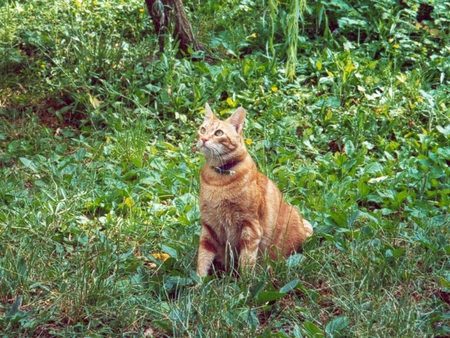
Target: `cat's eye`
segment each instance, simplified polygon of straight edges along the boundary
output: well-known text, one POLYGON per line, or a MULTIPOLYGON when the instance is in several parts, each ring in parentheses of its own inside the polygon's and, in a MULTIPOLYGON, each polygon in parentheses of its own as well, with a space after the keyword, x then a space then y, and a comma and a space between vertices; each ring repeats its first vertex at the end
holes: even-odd
POLYGON ((217 130, 214 134, 216 135, 214 136, 221 136, 225 133, 221 130, 217 130))
POLYGON ((201 127, 200 130, 200 134, 204 134, 206 131, 207 130, 203 127, 201 127))

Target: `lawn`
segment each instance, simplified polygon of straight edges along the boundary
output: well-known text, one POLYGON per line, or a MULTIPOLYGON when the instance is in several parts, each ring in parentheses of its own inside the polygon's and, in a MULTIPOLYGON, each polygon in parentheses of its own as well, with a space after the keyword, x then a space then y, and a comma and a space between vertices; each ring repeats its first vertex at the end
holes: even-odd
POLYGON ((143 1, 97 0, 5 1, 0 5, 0 243, 0 335, 4 337, 450 337, 450 2, 439 0, 430 5, 414 0, 398 4, 380 0, 312 2, 303 7, 299 0, 262 2, 229 0, 184 1, 197 37, 215 57, 212 64, 200 52, 191 57, 181 55, 173 38, 166 36, 166 49, 159 54, 157 37, 143 1), (200 286, 195 272, 200 223, 198 200, 199 172, 204 161, 194 146, 206 101, 224 118, 241 105, 248 111, 244 133, 249 150, 261 171, 276 182, 288 202, 298 207, 316 230, 298 254, 278 263, 262 258, 254 272, 243 275, 211 274, 200 286), (295 31, 295 9, 304 8, 295 31))

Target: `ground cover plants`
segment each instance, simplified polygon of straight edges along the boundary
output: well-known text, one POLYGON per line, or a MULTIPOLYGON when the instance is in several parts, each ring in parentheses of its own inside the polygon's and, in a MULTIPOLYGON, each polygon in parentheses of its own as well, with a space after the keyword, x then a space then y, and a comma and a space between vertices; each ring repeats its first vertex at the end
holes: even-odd
POLYGON ((438 0, 431 4, 420 1, 324 1, 320 2, 184 1, 197 36, 217 58, 213 65, 195 54, 195 61, 177 52, 177 43, 168 36, 165 53, 157 53, 158 41, 143 1, 6 1, 0 5, 0 290, 0 332, 3 337, 67 337, 71 336, 174 337, 448 337, 450 333, 450 238, 449 231, 450 179, 450 57, 449 38, 450 2, 438 0), (237 278, 232 274, 212 275, 199 287, 194 272, 199 233, 198 174, 203 161, 193 146, 205 101, 224 117, 240 104, 247 109, 246 142, 261 171, 276 182, 289 202, 297 206, 315 226, 315 234, 299 253, 282 262, 261 261, 254 273, 237 278))

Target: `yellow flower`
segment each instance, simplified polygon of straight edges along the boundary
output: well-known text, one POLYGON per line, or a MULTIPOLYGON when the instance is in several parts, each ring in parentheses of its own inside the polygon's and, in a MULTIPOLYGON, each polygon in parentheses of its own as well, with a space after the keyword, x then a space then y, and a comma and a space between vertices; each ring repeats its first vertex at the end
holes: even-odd
POLYGON ((387 41, 390 43, 392 43, 394 40, 392 38, 387 41))
POLYGON ((255 34, 254 32, 251 36, 252 38, 256 38, 257 36, 256 32, 255 34))
POLYGON ((140 13, 143 13, 144 11, 143 7, 142 9, 141 7, 139 10, 140 13))
POLYGON ((226 101, 229 106, 233 108, 236 106, 236 102, 230 97, 228 97, 226 101))
POLYGON ((106 141, 107 143, 111 142, 111 138, 110 137, 106 137, 106 141))
POLYGON ((316 60, 316 68, 320 71, 322 68, 322 63, 319 59, 317 62, 316 60))
POLYGON ((124 201, 124 204, 129 208, 133 207, 135 204, 134 200, 130 197, 126 197, 124 201))
POLYGON ((421 103, 425 100, 421 97, 418 97, 417 100, 420 104, 421 103))
POLYGON ((251 145, 252 144, 252 140, 250 139, 246 139, 245 142, 247 145, 251 145))
POLYGON ((45 64, 41 64, 40 66, 43 70, 44 69, 46 68, 45 64))
POLYGON ((277 86, 275 85, 274 85, 270 88, 272 92, 277 92, 278 90, 277 86))
POLYGON ((161 261, 164 261, 168 259, 169 257, 170 259, 170 255, 163 253, 155 253, 151 254, 151 256, 161 261))
POLYGON ((397 49, 401 47, 400 46, 399 44, 395 44, 394 46, 393 44, 393 48, 397 49))

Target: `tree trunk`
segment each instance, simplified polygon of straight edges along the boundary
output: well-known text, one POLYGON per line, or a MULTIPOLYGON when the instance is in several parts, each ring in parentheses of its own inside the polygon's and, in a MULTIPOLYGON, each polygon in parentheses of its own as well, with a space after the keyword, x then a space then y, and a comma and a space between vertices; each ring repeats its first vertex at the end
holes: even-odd
POLYGON ((185 54, 189 55, 189 46, 194 51, 204 50, 204 46, 196 40, 190 23, 183 5, 182 0, 145 0, 149 12, 152 18, 158 38, 159 46, 161 52, 164 51, 164 36, 172 27, 174 37, 179 40, 180 44, 179 47, 185 54), (168 26, 173 23, 174 27, 168 26))

